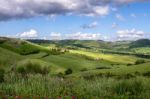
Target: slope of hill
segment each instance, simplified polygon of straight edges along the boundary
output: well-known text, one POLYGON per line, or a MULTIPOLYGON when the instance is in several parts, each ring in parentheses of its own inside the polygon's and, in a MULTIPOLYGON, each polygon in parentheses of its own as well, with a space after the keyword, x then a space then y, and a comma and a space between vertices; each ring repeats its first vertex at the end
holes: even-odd
MULTIPOLYGON (((113 68, 112 65, 115 66, 120 65, 133 64, 137 61, 136 60, 142 59, 131 55, 114 54, 99 52, 95 52, 94 48, 100 49, 100 46, 110 47, 110 48, 114 46, 115 44, 110 42, 98 41, 89 41, 91 40, 85 41, 87 40, 82 41, 74 40, 70 41, 66 40, 62 41, 36 41, 37 42, 42 44, 40 45, 47 44, 47 46, 50 44, 57 44, 56 46, 60 45, 65 47, 69 45, 72 46, 76 46, 82 44, 82 46, 78 46, 78 48, 83 48, 84 45, 84 49, 77 50, 77 49, 72 50, 68 49, 69 51, 65 53, 61 54, 54 55, 50 55, 46 52, 50 51, 51 53, 55 52, 55 50, 51 50, 51 52, 47 47, 39 45, 18 39, 2 38, 0 38, 0 53, 2 57, 0 59, 0 65, 5 66, 10 66, 18 64, 21 60, 23 62, 24 60, 29 59, 29 60, 36 59, 40 61, 45 64, 45 63, 50 65, 53 69, 53 73, 64 72, 67 68, 71 68, 74 72, 79 72, 83 69, 89 70, 94 69, 98 67, 109 67, 113 68), (88 48, 86 47, 90 48, 90 51, 85 49, 88 48), (11 59, 8 58, 11 57, 11 59)), ((128 42, 118 42, 117 41, 116 46, 122 45, 121 44, 127 45, 130 43, 128 42)), ((35 40, 33 40, 34 41, 35 43, 35 40)))
POLYGON ((17 62, 25 58, 23 57, 25 56, 22 56, 14 52, 8 50, 0 47, 0 67, 5 68, 9 67, 7 68, 9 68, 14 65, 16 65, 17 62))
POLYGON ((134 41, 130 44, 130 48, 134 48, 143 47, 150 47, 150 40, 148 39, 139 39, 141 40, 134 41))
POLYGON ((32 43, 18 39, 12 38, 14 39, 6 38, 0 38, 0 47, 7 49, 11 51, 13 51, 22 55, 26 55, 41 52, 39 51, 43 51, 47 49, 45 48, 32 43))
MULTIPOLYGON (((129 91, 133 92, 135 89, 134 84, 138 90, 140 85, 144 90, 143 93, 149 94, 149 88, 148 83, 149 85, 150 67, 150 59, 146 58, 141 58, 131 55, 116 53, 118 54, 106 53, 99 51, 95 50, 104 50, 118 51, 112 48, 116 45, 113 41, 113 43, 101 41, 70 41, 72 42, 66 41, 61 42, 59 41, 53 41, 49 43, 48 42, 44 43, 43 42, 39 45, 18 39, 5 38, 1 38, 0 43, 0 99, 2 95, 10 96, 10 98, 17 95, 25 96, 29 96, 31 93, 34 97, 37 95, 42 97, 55 95, 60 97, 60 93, 67 98, 66 95, 67 94, 78 96, 82 95, 83 97, 81 99, 87 95, 90 90, 92 98, 101 94, 98 93, 102 92, 101 95, 105 94, 112 97, 113 92, 116 96, 124 96, 119 94, 114 93, 121 89, 130 88, 126 91, 125 89, 125 95, 129 95, 129 91), (56 53, 57 50, 49 50, 54 47, 50 45, 55 45, 55 48, 60 47, 64 50, 68 50, 66 52, 57 54, 49 54, 52 53, 56 53), (119 86, 117 90, 117 91, 113 91, 116 86, 119 86), (129 87, 130 82, 126 84, 125 81, 132 81, 129 87), (105 45, 103 47, 98 43, 100 42, 105 45), (73 49, 67 48, 69 46, 75 48, 73 49), (120 88, 120 80, 123 82, 120 88), (4 75, 3 73, 1 68, 4 68, 4 75), (87 91, 87 94, 83 93, 84 91, 87 91), (39 52, 33 52, 37 50, 37 48, 39 52), (106 48, 109 46, 111 48, 106 48), (144 83, 144 89, 143 87, 144 83)), ((127 49, 123 47, 130 44, 127 42, 117 42, 116 49, 127 49), (124 44, 121 46, 119 45, 124 44)), ((144 98, 146 94, 141 94, 144 98)))

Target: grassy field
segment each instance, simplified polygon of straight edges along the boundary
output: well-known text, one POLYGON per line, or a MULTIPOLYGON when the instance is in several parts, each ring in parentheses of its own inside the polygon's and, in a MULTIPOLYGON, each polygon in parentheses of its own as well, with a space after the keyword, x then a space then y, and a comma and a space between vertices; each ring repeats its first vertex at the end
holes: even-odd
POLYGON ((123 64, 134 63, 138 58, 133 56, 121 55, 115 54, 111 54, 97 53, 85 51, 79 50, 70 50, 71 53, 81 54, 84 55, 95 58, 96 59, 100 59, 109 61, 123 64))
MULTIPOLYGON (((32 99, 36 96, 43 97, 49 97, 69 99, 71 98, 74 99, 74 97, 81 99, 92 99, 90 98, 99 99, 99 97, 106 99, 112 97, 115 99, 126 99, 130 98, 137 99, 148 99, 149 97, 150 88, 149 84, 150 80, 150 58, 141 58, 131 55, 112 54, 94 51, 99 46, 97 41, 82 41, 85 46, 92 47, 96 46, 95 49, 80 48, 74 49, 67 49, 51 43, 41 43, 41 45, 17 39, 4 38, 0 38, 0 98, 9 97, 10 99, 16 97, 24 97, 28 96, 32 99)), ((139 53, 148 53, 149 47, 139 48, 133 49, 139 53)), ((75 44, 79 44, 82 42, 80 41, 71 41, 75 44)), ((61 44, 65 47, 67 42, 63 41, 61 44)), ((105 48, 109 43, 102 42, 101 44, 106 44, 105 48)), ((123 42, 125 45, 129 43, 123 42)))
POLYGON ((136 48, 132 49, 133 52, 138 53, 146 54, 150 54, 150 47, 143 47, 139 48, 136 48))
POLYGON ((1 92, 1 97, 6 98, 4 97, 9 97, 9 99, 16 97, 17 99, 20 98, 27 98, 31 99, 36 98, 45 98, 52 99, 50 98, 76 99, 84 99, 82 98, 89 99, 93 98, 96 99, 102 98, 106 99, 110 98, 117 99, 126 99, 130 98, 135 99, 147 99, 149 98, 150 86, 149 87, 150 80, 145 77, 138 77, 130 79, 123 79, 119 80, 111 78, 97 78, 90 80, 88 80, 80 78, 66 78, 62 79, 58 77, 45 76, 39 75, 28 75, 28 78, 22 78, 22 76, 17 76, 13 74, 7 74, 5 83, 0 84, 0 89, 4 92, 1 92))

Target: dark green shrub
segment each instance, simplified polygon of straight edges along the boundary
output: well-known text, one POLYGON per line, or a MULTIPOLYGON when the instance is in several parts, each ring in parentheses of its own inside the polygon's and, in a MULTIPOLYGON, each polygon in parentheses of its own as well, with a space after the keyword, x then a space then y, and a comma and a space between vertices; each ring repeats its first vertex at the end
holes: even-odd
POLYGON ((57 48, 52 48, 54 49, 50 49, 49 53, 55 55, 59 55, 65 53, 61 50, 63 49, 57 48))
POLYGON ((83 68, 79 71, 83 71, 81 72, 86 71, 89 69, 85 68, 83 68))
POLYGON ((4 69, 0 69, 0 83, 4 82, 4 73, 5 73, 4 69))
POLYGON ((125 75, 124 74, 123 78, 126 79, 134 78, 136 76, 134 75, 129 73, 125 75))
POLYGON ((113 77, 115 75, 110 72, 107 72, 103 74, 105 75, 103 76, 108 77, 113 77))
POLYGON ((150 71, 149 71, 145 73, 143 73, 143 77, 144 76, 150 77, 150 71))
POLYGON ((60 72, 56 75, 59 77, 64 78, 64 74, 61 72, 60 72))
POLYGON ((145 63, 145 60, 144 60, 140 59, 142 60, 137 60, 135 63, 135 65, 141 64, 145 63))
POLYGON ((134 64, 128 63, 127 66, 130 66, 134 64))
POLYGON ((67 75, 72 74, 72 68, 71 70, 70 68, 66 70, 65 73, 67 75))
POLYGON ((136 75, 140 76, 142 74, 140 72, 136 71, 135 74, 136 75))
POLYGON ((114 66, 116 64, 111 64, 111 66, 114 66))
POLYGON ((21 55, 26 55, 39 53, 40 51, 41 50, 35 49, 30 50, 28 49, 21 49, 20 52, 21 55))
POLYGON ((108 67, 105 66, 101 67, 96 67, 96 69, 111 69, 111 67, 108 67))

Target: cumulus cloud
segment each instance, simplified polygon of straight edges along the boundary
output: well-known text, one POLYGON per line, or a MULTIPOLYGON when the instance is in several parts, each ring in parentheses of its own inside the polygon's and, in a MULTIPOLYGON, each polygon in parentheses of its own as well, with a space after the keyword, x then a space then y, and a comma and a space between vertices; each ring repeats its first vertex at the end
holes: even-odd
POLYGON ((89 24, 85 24, 81 26, 81 28, 86 29, 96 28, 98 26, 98 22, 94 21, 96 22, 93 22, 89 24))
POLYGON ((51 33, 50 34, 50 39, 55 40, 61 40, 62 38, 62 37, 61 33, 53 32, 51 33))
POLYGON ((21 33, 19 33, 15 36, 22 38, 34 38, 38 37, 38 32, 36 30, 32 29, 31 30, 21 33))
POLYGON ((56 0, 0 0, 0 20, 18 19, 24 18, 28 18, 36 16, 41 16, 45 15, 49 16, 54 15, 70 15, 75 14, 79 15, 92 16, 100 16, 107 15, 109 11, 109 6, 105 5, 97 5, 93 2, 91 2, 91 0, 56 0))
POLYGON ((147 0, 0 0, 0 20, 2 21, 6 20, 17 19, 28 18, 38 16, 43 16, 60 15, 76 15, 93 16, 103 16, 109 14, 111 4, 112 5, 119 5, 128 3, 132 2, 141 1, 149 1, 147 0))
POLYGON ((133 29, 129 30, 128 29, 124 30, 121 30, 117 31, 119 41, 120 40, 131 40, 143 38, 145 34, 144 32, 140 30, 133 29))
POLYGON ((69 39, 82 40, 97 40, 101 39, 100 36, 101 38, 101 34, 99 33, 89 33, 75 32, 77 33, 66 34, 66 35, 65 39, 69 39))

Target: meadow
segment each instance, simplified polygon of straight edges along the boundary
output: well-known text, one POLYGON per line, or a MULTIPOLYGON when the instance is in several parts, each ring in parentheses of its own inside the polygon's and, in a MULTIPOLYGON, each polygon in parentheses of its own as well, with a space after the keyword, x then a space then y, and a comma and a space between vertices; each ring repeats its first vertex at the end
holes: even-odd
POLYGON ((138 46, 136 42, 116 42, 92 41, 80 41, 76 40, 68 41, 39 41, 33 40, 27 41, 18 39, 6 38, 1 37, 0 40, 0 98, 13 99, 23 99, 28 97, 30 99, 36 98, 43 99, 58 99, 120 99, 150 99, 150 85, 149 87, 150 79, 150 58, 139 57, 133 54, 132 55, 126 54, 120 54, 118 49, 126 50, 126 52, 131 53, 143 53, 143 55, 149 55, 149 49, 148 45, 138 46), (110 50, 114 51, 118 51, 118 53, 105 53, 100 50, 110 50))

